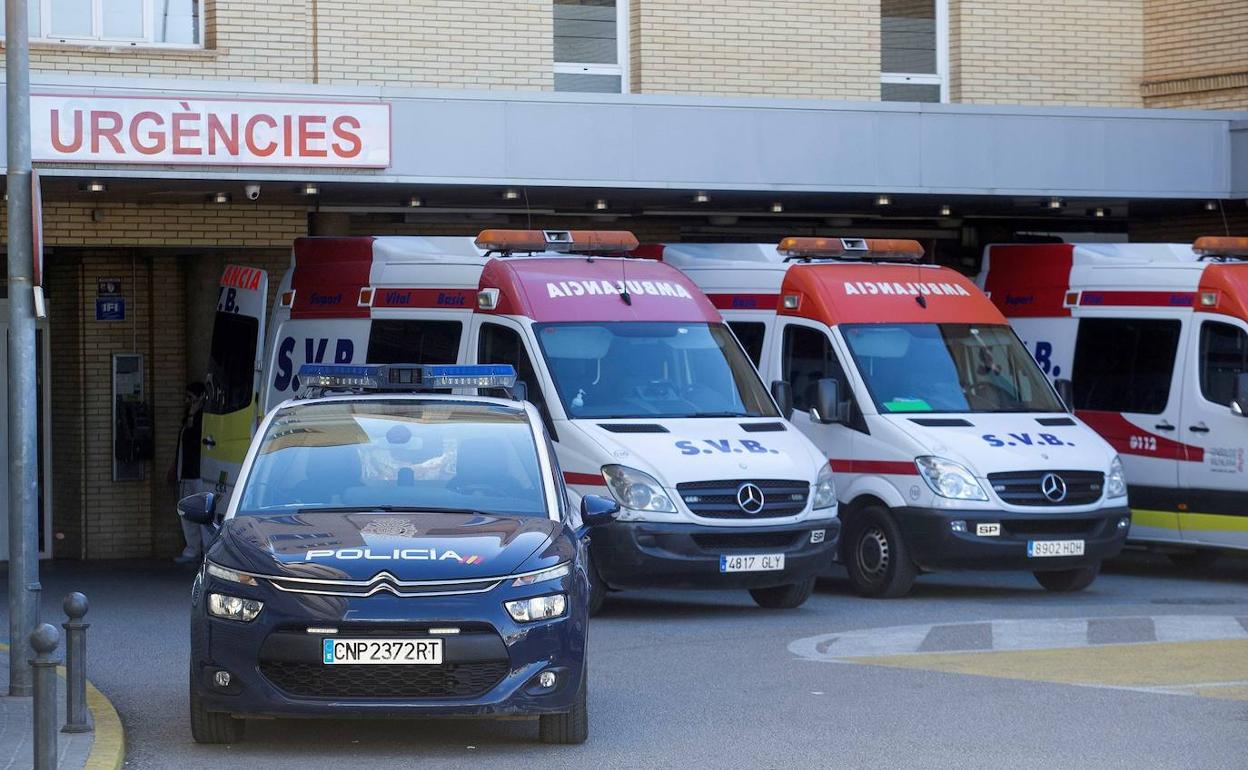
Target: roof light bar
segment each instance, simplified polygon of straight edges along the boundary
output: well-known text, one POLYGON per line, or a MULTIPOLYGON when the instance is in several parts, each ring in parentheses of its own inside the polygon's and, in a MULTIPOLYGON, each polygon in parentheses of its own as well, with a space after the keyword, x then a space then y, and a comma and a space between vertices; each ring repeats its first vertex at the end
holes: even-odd
POLYGON ((1248 257, 1248 237, 1228 237, 1204 236, 1196 239, 1192 247, 1194 252, 1201 256, 1234 257, 1248 257))
POLYGON ((520 252, 600 253, 619 253, 633 251, 640 244, 632 232, 624 231, 513 230, 491 229, 480 233, 475 242, 476 246, 484 251, 505 253, 520 252))
POLYGON ((517 379, 514 366, 501 364, 479 365, 420 365, 416 364, 350 365, 304 364, 299 368, 300 398, 314 397, 329 392, 417 392, 429 390, 455 388, 513 388, 517 379))
POLYGON ((900 239, 823 238, 815 237, 786 237, 780 243, 776 250, 788 259, 846 259, 909 262, 918 262, 924 255, 924 249, 917 241, 900 239))

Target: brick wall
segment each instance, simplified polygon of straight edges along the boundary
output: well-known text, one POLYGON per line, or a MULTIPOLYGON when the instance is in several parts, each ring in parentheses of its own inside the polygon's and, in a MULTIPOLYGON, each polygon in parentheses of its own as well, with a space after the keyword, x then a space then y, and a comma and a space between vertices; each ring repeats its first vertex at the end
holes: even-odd
POLYGON ((1142 88, 1145 105, 1151 107, 1184 107, 1222 109, 1248 109, 1248 12, 1248 3, 1238 0, 1145 0, 1144 24, 1145 46, 1144 81, 1142 88))
POLYGON ((679 0, 631 0, 630 23, 633 91, 648 93, 733 95, 836 99, 879 99, 879 0, 841 0, 825 3, 806 0, 774 0, 764 3, 753 0, 699 0, 696 4, 679 0))
POLYGON ((950 0, 951 101, 971 103, 1119 106, 1130 107, 1143 106, 1139 88, 1143 67, 1143 0, 950 0))

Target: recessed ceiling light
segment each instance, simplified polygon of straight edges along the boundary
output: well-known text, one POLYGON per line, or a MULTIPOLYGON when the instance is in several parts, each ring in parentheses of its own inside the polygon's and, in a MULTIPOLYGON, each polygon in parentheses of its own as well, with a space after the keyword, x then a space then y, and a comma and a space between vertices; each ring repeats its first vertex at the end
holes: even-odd
POLYGON ((219 204, 226 204, 231 201, 231 197, 229 193, 223 192, 216 192, 213 197, 213 202, 219 204))
POLYGON ((593 209, 600 211, 608 209, 608 200, 599 198, 601 199, 594 200, 593 209))
POLYGON ((305 183, 303 186, 301 191, 304 196, 314 196, 319 194, 319 187, 313 183, 305 183))
POLYGON ((504 200, 517 200, 520 196, 519 191, 513 188, 508 188, 503 192, 502 196, 504 200))
POLYGON ((1046 204, 1047 208, 1052 209, 1061 209, 1065 205, 1063 200, 1058 197, 1051 197, 1046 204))
POLYGON ((876 201, 876 205, 881 206, 886 206, 891 205, 892 201, 890 196, 886 194, 882 194, 877 196, 876 201))
POLYGON ((105 183, 101 181, 91 181, 86 186, 86 191, 94 193, 101 193, 106 191, 107 187, 105 183))
POLYGON ((1210 211, 1216 211, 1218 207, 1217 201, 1211 200, 1207 200, 1204 205, 1205 210, 1210 211))
POLYGON ((781 213, 784 211, 784 207, 781 202, 777 201, 772 203, 770 209, 772 213, 781 213))
POLYGON ((408 203, 408 207, 419 207, 423 206, 423 198, 414 195, 409 198, 408 203))
POLYGON ((697 191, 693 197, 693 202, 700 204, 704 204, 710 201, 710 196, 706 192, 702 191, 697 191))
POLYGON ((952 213, 952 208, 949 204, 945 204, 940 207, 940 216, 950 216, 952 213))

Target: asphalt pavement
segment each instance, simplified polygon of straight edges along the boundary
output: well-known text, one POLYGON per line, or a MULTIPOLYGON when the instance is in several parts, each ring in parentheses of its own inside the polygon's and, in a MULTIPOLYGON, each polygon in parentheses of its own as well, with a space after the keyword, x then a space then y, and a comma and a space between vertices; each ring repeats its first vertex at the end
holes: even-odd
POLYGON ((614 595, 591 625, 590 741, 581 747, 549 747, 536 742, 536 723, 528 721, 249 721, 246 741, 230 746, 197 746, 190 739, 186 713, 187 623, 191 571, 154 563, 57 563, 44 565, 45 617, 56 617, 63 593, 80 589, 90 596, 89 676, 116 706, 126 729, 127 768, 386 768, 436 762, 439 768, 474 768, 497 762, 512 768, 787 767, 1244 768, 1248 742, 1248 559, 1226 559, 1199 573, 1176 568, 1157 556, 1131 553, 1111 566, 1089 590, 1076 594, 1047 594, 1027 574, 967 573, 922 576, 910 598, 868 601, 852 595, 845 580, 825 580, 808 603, 794 611, 761 611, 744 592, 639 592, 614 595))

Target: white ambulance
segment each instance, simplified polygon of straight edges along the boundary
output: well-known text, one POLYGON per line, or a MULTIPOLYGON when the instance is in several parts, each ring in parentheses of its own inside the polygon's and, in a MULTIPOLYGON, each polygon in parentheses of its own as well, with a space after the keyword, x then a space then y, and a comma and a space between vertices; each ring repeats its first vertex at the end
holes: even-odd
POLYGON ((675 244, 662 247, 661 260, 680 268, 711 297, 787 410, 797 409, 792 421, 823 450, 835 472, 844 530, 840 552, 854 589, 868 597, 896 597, 907 593, 919 571, 958 569, 1031 570, 1042 587, 1058 591, 1080 590, 1095 580, 1101 561, 1120 551, 1130 522, 1120 462, 1106 443, 1069 413, 999 312, 969 280, 948 268, 915 264, 924 252, 914 241, 789 238, 779 244, 675 244))
POLYGON ((1244 467, 1248 441, 1248 247, 1248 238, 1204 237, 1192 245, 1126 243, 989 245, 979 280, 1050 377, 1070 388, 1077 415, 1102 435, 1123 455, 1133 512, 1130 540, 1159 545, 1179 564, 1204 564, 1220 549, 1248 550, 1248 473, 1244 467))
MULTIPOLYGON (((213 340, 213 352, 232 351, 216 369, 214 391, 238 392, 238 398, 215 399, 217 415, 205 420, 205 438, 215 456, 210 478, 228 488, 239 455, 220 452, 241 444, 259 410, 270 410, 297 390, 299 367, 306 363, 511 363, 546 422, 573 504, 584 494, 610 494, 623 506, 615 523, 594 530, 591 548, 594 603, 600 605, 607 590, 650 587, 745 588, 763 607, 797 607, 810 595, 816 575, 831 563, 839 529, 833 475, 816 447, 786 421, 718 312, 692 282, 668 264, 622 256, 637 246, 631 233, 498 230, 467 237, 304 238, 295 242, 292 266, 282 281, 260 365, 250 356, 262 325, 253 296, 241 301, 237 286, 219 329, 238 330, 236 338, 213 340), (228 412, 258 388, 263 402, 239 419, 228 412)), ((427 458, 409 457, 416 471, 440 453, 431 447, 427 458)), ((485 480, 491 468, 471 470, 485 480)))

